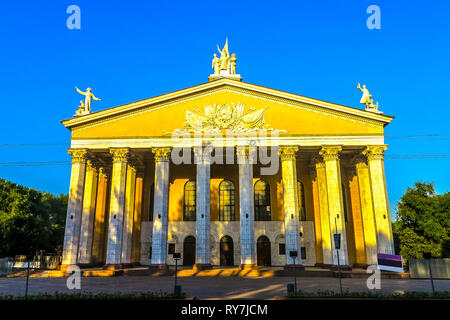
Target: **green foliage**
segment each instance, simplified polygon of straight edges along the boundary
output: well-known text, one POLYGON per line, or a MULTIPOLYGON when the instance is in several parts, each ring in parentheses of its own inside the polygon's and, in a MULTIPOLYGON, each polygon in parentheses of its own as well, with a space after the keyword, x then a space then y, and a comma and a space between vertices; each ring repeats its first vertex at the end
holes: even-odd
POLYGON ((411 291, 401 291, 390 293, 384 293, 379 291, 371 292, 356 292, 344 291, 343 293, 326 290, 324 291, 320 290, 316 292, 308 292, 298 291, 294 293, 289 294, 287 298, 324 298, 337 299, 341 298, 356 299, 450 299, 450 292, 448 291, 425 292, 411 291))
POLYGON ((161 292, 153 293, 155 292, 137 293, 110 293, 112 294, 104 293, 99 293, 95 294, 91 293, 59 293, 57 292, 53 294, 44 293, 42 294, 23 296, 0 295, 0 300, 144 300, 167 299, 185 299, 186 295, 185 293, 176 294, 170 293, 161 292))
POLYGON ((450 222, 450 192, 440 195, 435 192, 434 185, 430 183, 425 183, 417 182, 413 188, 408 188, 398 203, 397 221, 393 222, 393 231, 398 252, 406 259, 417 258, 423 258, 423 253, 429 253, 436 258, 445 258, 450 257, 450 240, 449 236, 450 222))
POLYGON ((11 257, 17 255, 27 255, 36 253, 37 250, 44 250, 47 252, 55 252, 62 244, 64 233, 65 218, 67 207, 67 195, 63 195, 57 196, 18 185, 0 178, 0 257, 11 257))

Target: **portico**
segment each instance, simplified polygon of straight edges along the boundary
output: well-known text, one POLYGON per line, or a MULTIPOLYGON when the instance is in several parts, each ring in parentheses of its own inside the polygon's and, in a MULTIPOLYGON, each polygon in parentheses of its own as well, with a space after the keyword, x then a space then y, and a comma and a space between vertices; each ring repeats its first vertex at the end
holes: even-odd
POLYGON ((284 266, 289 269, 313 266, 333 267, 339 264, 347 267, 375 264, 377 253, 393 253, 393 242, 383 159, 387 147, 384 142, 384 127, 393 120, 379 111, 362 110, 242 82, 240 76, 226 74, 232 68, 215 73, 207 83, 125 105, 76 116, 61 122, 72 132, 70 153, 72 160, 69 200, 64 241, 63 265, 102 266, 113 268, 141 265, 162 269, 174 264, 173 252, 181 252, 181 264, 204 270, 219 265, 232 265, 245 269, 263 265, 284 266), (341 250, 335 250, 334 234, 341 234, 341 250), (295 262, 290 255, 291 251, 298 253, 295 262))

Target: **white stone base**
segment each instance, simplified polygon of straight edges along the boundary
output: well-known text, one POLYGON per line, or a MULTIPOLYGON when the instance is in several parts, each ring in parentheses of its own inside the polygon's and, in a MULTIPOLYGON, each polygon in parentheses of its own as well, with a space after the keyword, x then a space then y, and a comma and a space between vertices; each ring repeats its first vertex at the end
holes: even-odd
POLYGON ((242 81, 242 78, 240 74, 212 74, 208 77, 208 81, 211 81, 219 79, 226 78, 239 81, 242 81))
MULTIPOLYGON (((224 222, 222 221, 210 221, 210 238, 211 264, 215 266, 220 266, 220 239, 225 235, 229 236, 233 239, 234 257, 234 264, 238 267, 240 260, 240 238, 239 221, 224 222)), ((263 235, 270 239, 271 247, 271 260, 272 266, 284 266, 286 262, 286 255, 279 255, 279 243, 285 243, 284 230, 284 222, 280 221, 255 221, 255 253, 256 251, 256 242, 259 237, 263 235)), ((192 236, 196 237, 196 221, 187 221, 179 222, 169 221, 168 230, 168 244, 175 243, 175 251, 181 253, 181 260, 177 263, 183 265, 183 245, 184 239, 188 236, 192 236)), ((302 247, 306 248, 306 260, 302 261, 303 266, 314 266, 316 262, 314 224, 312 221, 300 221, 300 231, 303 235, 300 242, 302 247)), ((152 238, 152 221, 143 221, 141 231, 141 265, 150 265, 151 263, 149 255, 152 238)), ((171 255, 167 254, 167 264, 174 266, 175 262, 171 255)))

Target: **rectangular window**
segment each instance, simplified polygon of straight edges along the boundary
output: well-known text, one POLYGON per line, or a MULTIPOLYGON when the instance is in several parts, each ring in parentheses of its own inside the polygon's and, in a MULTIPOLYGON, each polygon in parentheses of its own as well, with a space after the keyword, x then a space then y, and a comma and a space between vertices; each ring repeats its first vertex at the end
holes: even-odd
POLYGON ((168 249, 168 254, 174 254, 175 252, 175 245, 174 243, 170 243, 168 249))
POLYGON ((279 255, 285 255, 286 253, 286 245, 284 243, 280 243, 279 246, 279 255))
POLYGON ((302 260, 306 260, 306 249, 305 247, 301 247, 301 258, 302 260))

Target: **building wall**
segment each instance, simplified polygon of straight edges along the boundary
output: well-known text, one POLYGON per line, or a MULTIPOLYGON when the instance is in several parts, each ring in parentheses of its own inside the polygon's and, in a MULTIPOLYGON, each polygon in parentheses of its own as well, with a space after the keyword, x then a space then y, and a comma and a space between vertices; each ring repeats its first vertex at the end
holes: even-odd
MULTIPOLYGON (((220 265, 220 239, 224 236, 229 236, 233 239, 234 257, 234 264, 238 266, 240 259, 239 221, 224 222, 222 221, 211 221, 211 237, 210 243, 212 264, 217 266, 220 265)), ((284 232, 284 223, 280 221, 255 221, 255 248, 257 239, 263 235, 270 239, 271 247, 271 261, 273 266, 284 266, 286 261, 286 255, 279 255, 279 243, 285 243, 284 232)), ((168 240, 168 244, 175 244, 175 251, 180 253, 183 258, 183 247, 184 239, 189 236, 195 236, 195 221, 170 221, 168 228, 169 232, 168 240)), ((300 231, 303 235, 301 238, 301 246, 306 248, 306 260, 301 263, 307 266, 312 266, 316 263, 315 248, 315 239, 314 226, 312 221, 302 221, 300 224, 300 231)), ((141 242, 141 264, 146 265, 150 265, 150 252, 152 237, 152 221, 142 221, 141 242)), ((167 262, 170 266, 176 264, 171 255, 167 254, 167 262)), ((183 261, 178 262, 182 265, 183 261)))
MULTIPOLYGON (((239 260, 239 187, 238 165, 211 165, 211 256, 213 265, 219 265, 219 235, 229 235, 233 239, 234 247, 235 262, 239 260), (235 187, 235 221, 219 221, 219 184, 225 179, 232 181, 235 187)), ((196 176, 196 165, 175 165, 170 163, 169 209, 169 238, 168 243, 176 243, 176 251, 182 253, 184 238, 190 235, 195 236, 195 221, 183 221, 184 184, 190 179, 195 180, 196 176)), ((297 178, 304 184, 306 205, 306 221, 301 222, 303 236, 301 241, 307 252, 306 265, 314 265, 323 261, 321 244, 320 223, 320 214, 317 203, 318 199, 314 192, 317 187, 315 178, 312 174, 309 162, 305 160, 297 160, 297 178)), ((284 227, 283 192, 280 169, 277 174, 269 176, 261 176, 258 164, 254 166, 254 175, 253 184, 262 177, 270 186, 272 222, 255 221, 255 244, 260 234, 268 237, 271 243, 272 265, 285 265, 285 256, 278 256, 278 243, 284 241, 284 227)), ((350 264, 365 264, 365 257, 363 238, 363 227, 361 221, 360 205, 356 177, 349 179, 345 164, 347 160, 342 158, 343 185, 345 189, 347 213, 347 220, 346 225, 349 260, 350 264)), ((151 241, 151 228, 152 222, 149 218, 149 211, 151 207, 150 188, 154 178, 151 173, 154 169, 151 163, 147 167, 144 182, 143 212, 141 242, 141 264, 150 264, 148 254, 151 241)), ((167 259, 170 265, 173 261, 170 254, 167 259)))

